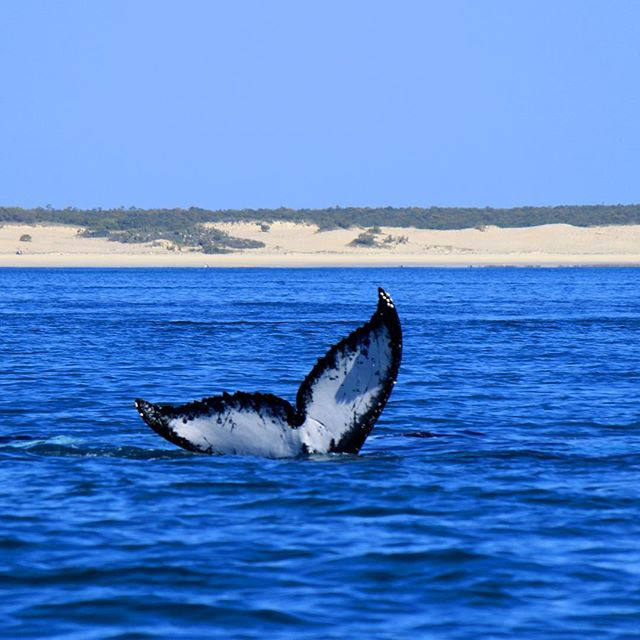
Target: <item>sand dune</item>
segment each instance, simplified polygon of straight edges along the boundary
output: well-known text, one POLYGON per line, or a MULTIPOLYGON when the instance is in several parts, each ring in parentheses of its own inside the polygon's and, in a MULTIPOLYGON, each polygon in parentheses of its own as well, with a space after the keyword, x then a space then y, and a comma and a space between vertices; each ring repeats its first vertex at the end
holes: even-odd
POLYGON ((148 244, 124 244, 97 238, 81 238, 76 227, 11 225, 0 226, 0 266, 212 266, 396 266, 400 265, 449 266, 484 265, 592 265, 607 264, 640 265, 640 225, 583 228, 563 224, 507 229, 495 227, 446 231, 385 227, 376 236, 377 247, 355 247, 348 244, 364 230, 354 228, 320 232, 315 225, 275 222, 266 233, 255 223, 215 224, 217 228, 239 237, 259 240, 265 243, 266 247, 227 254, 208 255, 186 249, 176 250, 167 242, 148 244), (31 242, 19 241, 23 234, 31 235, 31 242))

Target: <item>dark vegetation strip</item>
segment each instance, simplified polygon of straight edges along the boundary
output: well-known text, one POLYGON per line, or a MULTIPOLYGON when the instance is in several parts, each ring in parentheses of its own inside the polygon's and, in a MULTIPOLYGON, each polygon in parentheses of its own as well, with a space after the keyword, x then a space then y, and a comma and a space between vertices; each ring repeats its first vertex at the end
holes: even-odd
POLYGON ((29 209, 14 207, 0 207, 0 224, 13 223, 31 224, 46 223, 69 224, 79 227, 83 236, 102 237, 121 242, 148 242, 163 238, 179 246, 191 246, 207 252, 222 252, 240 248, 261 247, 263 243, 233 237, 219 230, 204 226, 203 223, 238 222, 253 222, 266 224, 279 221, 315 223, 321 231, 339 228, 388 226, 430 229, 458 229, 492 225, 503 227, 524 227, 555 223, 564 223, 581 226, 640 224, 640 205, 597 205, 551 207, 522 207, 507 209, 484 208, 394 207, 376 208, 338 207, 322 209, 268 209, 210 210, 194 207, 187 209, 148 209, 128 208, 83 210, 74 208, 56 209, 49 207, 29 209))

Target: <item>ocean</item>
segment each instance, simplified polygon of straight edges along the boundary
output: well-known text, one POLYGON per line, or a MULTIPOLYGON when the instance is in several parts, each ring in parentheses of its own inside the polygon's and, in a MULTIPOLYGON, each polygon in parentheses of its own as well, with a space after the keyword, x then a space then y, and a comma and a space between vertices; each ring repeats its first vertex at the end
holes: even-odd
POLYGON ((422 269, 0 269, 0 637, 17 638, 432 639, 638 639, 640 625, 640 268, 496 268, 422 269), (392 397, 359 456, 334 455, 282 460, 190 454, 161 439, 139 419, 132 399, 180 403, 234 390, 273 392, 293 402, 298 385, 315 362, 335 342, 371 317, 380 285, 394 297, 404 329, 404 359, 392 397))

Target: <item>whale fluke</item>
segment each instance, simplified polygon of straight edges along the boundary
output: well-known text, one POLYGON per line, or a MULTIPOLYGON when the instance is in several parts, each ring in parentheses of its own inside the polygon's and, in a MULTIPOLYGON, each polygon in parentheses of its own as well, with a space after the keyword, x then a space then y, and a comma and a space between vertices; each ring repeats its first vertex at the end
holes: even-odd
POLYGON ((294 408, 288 401, 271 394, 239 392, 212 397, 182 405, 154 404, 138 398, 135 405, 141 417, 154 431, 171 442, 192 452, 252 455, 280 458, 306 454, 343 453, 358 454, 388 400, 396 380, 402 353, 402 334, 399 318, 392 298, 379 287, 377 307, 370 320, 333 346, 315 365, 299 387, 294 408))

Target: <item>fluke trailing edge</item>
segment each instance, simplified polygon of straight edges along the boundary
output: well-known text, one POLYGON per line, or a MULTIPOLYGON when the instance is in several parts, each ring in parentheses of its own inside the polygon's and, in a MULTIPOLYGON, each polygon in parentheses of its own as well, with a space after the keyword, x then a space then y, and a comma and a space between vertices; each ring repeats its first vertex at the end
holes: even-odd
POLYGON ((271 457, 291 457, 303 454, 358 453, 387 402, 396 380, 402 353, 402 334, 399 318, 391 297, 380 287, 376 310, 369 321, 336 344, 315 365, 298 389, 295 407, 285 400, 270 394, 237 392, 209 398, 179 406, 153 404, 141 399, 134 401, 139 414, 154 431, 171 442, 190 451, 206 453, 253 455, 271 457))

